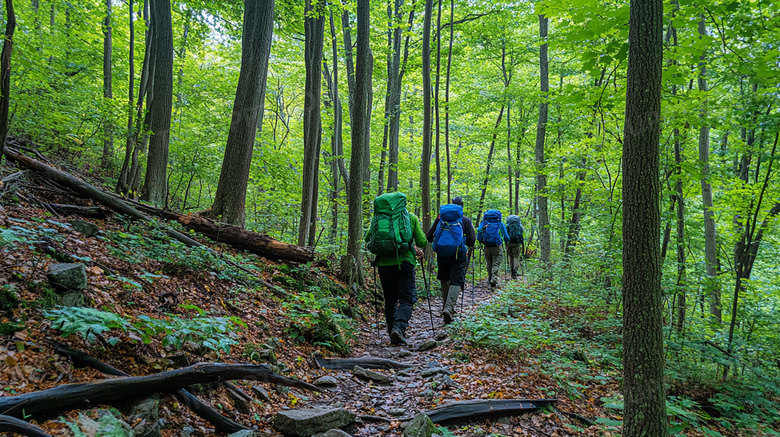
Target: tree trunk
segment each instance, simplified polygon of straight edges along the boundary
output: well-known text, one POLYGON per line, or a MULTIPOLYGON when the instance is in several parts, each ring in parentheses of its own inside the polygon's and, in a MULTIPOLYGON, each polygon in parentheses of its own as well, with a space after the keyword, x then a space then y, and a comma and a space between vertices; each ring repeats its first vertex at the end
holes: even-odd
POLYGON ((7 17, 6 22, 5 37, 2 49, 0 53, 0 163, 2 163, 3 152, 9 128, 10 79, 11 73, 11 64, 13 41, 14 34, 16 26, 16 18, 13 4, 13 0, 5 0, 7 17))
POLYGON ((452 191, 451 185, 452 181, 452 177, 449 135, 449 112, 450 108, 449 103, 449 98, 452 58, 452 53, 454 34, 454 0, 451 0, 450 5, 450 17, 448 50, 447 65, 445 85, 445 148, 447 168, 446 167, 447 177, 447 198, 449 204, 452 191))
MULTIPOLYGON (((393 151, 391 151, 391 131, 396 119, 400 116, 400 111, 396 105, 397 95, 400 99, 400 78, 399 74, 401 58, 401 8, 404 3, 400 0, 394 0, 394 5, 392 9, 389 2, 387 8, 388 26, 387 85, 387 94, 385 100, 385 120, 382 147, 382 154, 380 159, 377 195, 381 195, 384 189, 385 175, 387 173, 387 190, 391 192, 390 173, 394 174, 397 187, 397 160, 398 156, 397 147, 394 153, 395 162, 390 159, 385 166, 388 155, 393 157, 393 151)), ((395 145, 397 146, 397 136, 395 145)))
POLYGON ((625 402, 623 433, 624 437, 650 436, 659 437, 668 435, 663 374, 664 361, 662 327, 663 300, 659 246, 660 228, 659 193, 659 155, 662 49, 663 2, 659 0, 631 0, 630 9, 627 88, 623 151, 623 363, 624 368, 623 387, 625 402))
MULTIPOLYGON (((350 118, 350 125, 353 126, 354 122, 354 110, 355 76, 352 46, 351 29, 348 9, 345 8, 341 16, 344 42, 344 55, 346 67, 348 91, 348 106, 350 118)), ((353 172, 351 173, 356 175, 358 174, 353 172)))
MULTIPOLYGON (((412 26, 414 18, 414 10, 412 7, 407 24, 407 33, 404 44, 403 55, 403 59, 399 68, 394 68, 397 75, 397 80, 395 80, 395 90, 392 96, 393 98, 392 106, 395 114, 391 119, 389 131, 388 160, 388 180, 387 191, 398 191, 398 167, 399 145, 401 108, 400 107, 401 99, 401 86, 406 67, 408 57, 412 26)), ((398 48, 400 51, 400 28, 399 30, 398 48)))
POLYGON ((676 235, 677 251, 677 259, 676 322, 675 326, 679 333, 683 330, 686 310, 686 264, 685 241, 684 200, 682 173, 682 166, 681 147, 679 135, 679 129, 675 128, 674 133, 675 138, 674 145, 675 162, 677 177, 675 183, 675 191, 677 199, 676 206, 677 230, 676 235))
POLYGON ((423 95, 423 116, 421 166, 420 180, 421 198, 421 220, 423 229, 429 229, 431 225, 430 173, 431 147, 431 90, 430 47, 430 38, 433 0, 425 0, 425 8, 423 24, 422 57, 423 95))
POLYGON ((151 114, 149 127, 152 133, 150 138, 143 198, 157 205, 167 205, 167 177, 168 151, 171 121, 173 72, 173 50, 171 12, 171 5, 170 0, 156 0, 151 3, 151 14, 154 30, 153 34, 154 72, 154 79, 153 88, 154 97, 149 108, 151 114))
POLYGON ((128 98, 126 144, 125 155, 116 187, 115 192, 119 194, 124 194, 126 190, 128 176, 132 154, 135 142, 135 135, 133 131, 134 121, 134 96, 135 76, 134 49, 135 41, 133 11, 133 0, 128 0, 129 18, 129 60, 128 77, 129 75, 128 98))
POLYGON ((490 173, 490 169, 495 148, 496 138, 497 140, 498 131, 504 113, 505 107, 502 105, 501 109, 493 130, 493 134, 486 165, 485 176, 481 192, 476 219, 475 223, 479 224, 480 222, 482 213, 484 209, 484 202, 488 185, 490 173))
POLYGON ((104 35, 103 79, 103 94, 106 105, 104 125, 104 139, 101 166, 104 170, 110 170, 113 158, 113 121, 111 100, 113 99, 112 78, 112 38, 111 9, 111 0, 105 0, 106 12, 103 29, 104 35))
POLYGON ((438 9, 437 14, 436 43, 437 47, 436 54, 436 71, 434 103, 435 121, 435 143, 436 187, 436 207, 435 211, 439 211, 441 204, 441 193, 442 189, 441 176, 440 135, 440 113, 439 102, 440 80, 441 58, 441 24, 442 6, 443 0, 438 0, 437 5, 438 9))
POLYGON ((372 69, 369 44, 370 28, 369 0, 357 0, 357 62, 355 88, 354 112, 353 116, 351 162, 350 169, 351 174, 348 199, 348 236, 347 255, 342 261, 342 272, 350 285, 360 287, 364 285, 361 248, 363 239, 362 232, 362 189, 363 182, 360 176, 363 171, 361 167, 364 162, 365 145, 370 139, 365 137, 366 131, 364 124, 371 121, 366 119, 370 82, 369 75, 372 69))
POLYGON ((308 244, 314 244, 310 236, 316 226, 319 170, 319 158, 321 146, 321 116, 320 112, 321 70, 324 45, 324 9, 313 4, 311 0, 307 0, 305 10, 304 26, 305 32, 305 56, 306 76, 304 106, 303 129, 304 154, 303 159, 303 177, 301 211, 298 233, 298 244, 302 246, 308 244))
POLYGON ((247 1, 245 5, 242 40, 242 52, 241 65, 230 126, 216 194, 209 216, 217 218, 221 221, 241 227, 245 222, 245 212, 246 194, 254 144, 256 136, 260 134, 258 128, 262 123, 269 58, 272 38, 275 1, 247 1))
POLYGON ((545 142, 546 126, 548 118, 548 96, 549 90, 548 67, 548 45, 546 41, 548 29, 548 19, 541 14, 539 18, 540 30, 540 36, 544 43, 540 48, 539 60, 540 70, 540 88, 543 100, 539 105, 539 114, 535 147, 535 158, 537 177, 536 192, 537 214, 539 237, 540 260, 544 268, 549 268, 551 252, 551 246, 546 186, 547 182, 545 152, 545 142))
MULTIPOLYGON (((705 256, 707 276, 706 289, 709 296, 709 311, 716 323, 722 323, 721 302, 721 289, 717 279, 720 269, 717 246, 717 236, 714 217, 712 187, 709 178, 710 171, 709 158, 709 127, 706 120, 708 103, 706 99, 701 105, 700 117, 702 122, 699 132, 698 144, 699 158, 702 168, 702 177, 701 181, 704 222, 705 256)), ((698 88, 702 93, 707 93, 706 68, 706 54, 702 54, 701 58, 700 71, 698 78, 698 88)), ((706 35, 705 21, 702 17, 697 30, 701 36, 706 35)))

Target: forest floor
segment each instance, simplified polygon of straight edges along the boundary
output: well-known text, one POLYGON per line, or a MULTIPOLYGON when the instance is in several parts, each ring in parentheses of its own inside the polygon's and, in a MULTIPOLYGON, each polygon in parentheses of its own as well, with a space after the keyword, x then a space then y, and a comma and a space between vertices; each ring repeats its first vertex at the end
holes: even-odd
MULTIPOLYGON (((329 266, 335 259, 326 257, 309 264, 282 263, 233 251, 230 247, 203 242, 216 251, 218 256, 174 243, 149 226, 111 214, 105 219, 90 219, 101 231, 90 238, 75 231, 69 222, 79 217, 56 216, 42 208, 42 202, 92 206, 92 202, 48 185, 32 173, 26 173, 0 188, 0 288, 17 293, 19 306, 0 310, 0 370, 0 397, 33 392, 64 384, 100 380, 106 376, 95 370, 77 367, 67 358, 52 352, 51 341, 64 342, 132 375, 146 375, 197 362, 263 362, 263 351, 272 349, 278 372, 309 382, 328 374, 339 380, 338 387, 318 393, 268 386, 268 399, 251 401, 248 412, 239 413, 225 388, 217 383, 193 388, 193 393, 228 417, 264 435, 276 435, 272 422, 278 410, 319 406, 341 406, 366 419, 347 430, 354 436, 401 435, 403 422, 417 413, 461 399, 559 399, 554 407, 511 417, 492 417, 452 423, 439 429, 443 436, 519 436, 620 435, 616 422, 589 426, 565 412, 588 418, 619 418, 619 410, 606 408, 602 398, 617 395, 618 375, 590 364, 584 374, 559 363, 578 361, 559 351, 560 346, 544 337, 531 347, 482 348, 471 341, 468 325, 457 321, 445 328, 440 317, 441 299, 419 299, 407 332, 408 344, 402 347, 391 346, 381 323, 377 334, 375 309, 342 286, 329 266), (332 357, 337 355, 300 339, 317 333, 318 326, 305 324, 326 313, 332 316, 336 310, 311 297, 324 290, 337 295, 348 305, 340 310, 355 319, 349 356, 387 358, 416 365, 407 371, 381 371, 391 378, 389 384, 370 383, 354 377, 350 371, 327 371, 312 366, 314 353, 332 357), (143 320, 158 320, 171 331, 142 340, 133 329, 113 329, 103 320, 85 320, 75 334, 63 338, 60 321, 74 313, 51 313, 61 302, 45 279, 48 266, 56 261, 47 252, 46 246, 87 264, 88 278, 83 305, 115 313, 130 324, 143 320), (229 353, 206 347, 205 334, 189 334, 182 340, 175 321, 205 320, 203 316, 241 319, 232 331, 214 334, 216 340, 229 342, 229 353), (253 281, 252 275, 286 290, 292 303, 253 281), (447 371, 423 377, 425 368, 441 367, 447 371), (251 276, 223 261, 229 259, 253 272, 251 276), (419 348, 433 338, 438 342, 429 350, 419 348), (548 356, 557 357, 557 365, 547 365, 548 356)), ((168 396, 163 396, 159 413, 163 436, 213 435, 213 427, 168 396)), ((474 319, 476 311, 504 294, 521 295, 533 287, 522 279, 503 283, 499 290, 490 292, 483 281, 468 281, 461 317, 474 319)), ((72 435, 81 414, 96 417, 98 410, 64 411, 49 418, 29 418, 52 435, 72 435)), ((586 308, 560 306, 554 303, 544 304, 544 315, 554 327, 583 317, 586 308)), ((530 302, 513 307, 512 319, 540 318, 538 302, 530 302)), ((235 381, 247 393, 256 393, 249 382, 235 381)), ((14 171, 7 166, 0 170, 0 179, 14 171)), ((595 335, 583 327, 586 338, 595 335)))

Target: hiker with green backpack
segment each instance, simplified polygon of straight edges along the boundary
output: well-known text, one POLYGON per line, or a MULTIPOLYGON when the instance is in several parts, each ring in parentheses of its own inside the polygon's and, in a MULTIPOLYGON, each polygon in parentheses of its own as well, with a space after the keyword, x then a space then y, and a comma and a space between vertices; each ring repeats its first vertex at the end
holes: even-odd
POLYGON ((417 248, 426 248, 427 242, 418 218, 406 209, 406 195, 398 191, 378 196, 374 201, 374 211, 370 226, 365 236, 368 250, 376 255, 375 264, 378 270, 384 296, 387 330, 392 344, 401 345, 406 343, 405 334, 412 311, 413 306, 417 299, 415 284, 415 274, 416 256, 423 253, 417 248))
POLYGON ((501 265, 503 261, 503 243, 509 241, 509 237, 505 226, 502 221, 501 212, 495 209, 489 209, 485 213, 477 231, 477 240, 484 245, 485 258, 487 263, 488 275, 488 279, 491 289, 497 288, 497 279, 500 273, 501 265))
POLYGON ((524 230, 520 217, 514 214, 508 216, 506 223, 507 233, 509 238, 507 244, 507 253, 509 257, 509 263, 511 270, 511 278, 515 279, 519 276, 520 258, 524 250, 524 238, 523 234, 524 230))
POLYGON ((465 284, 469 260, 476 238, 474 228, 470 219, 463 215, 463 199, 458 196, 453 199, 451 204, 441 205, 439 215, 426 234, 428 242, 433 243, 433 248, 437 255, 437 278, 440 280, 443 304, 442 318, 445 324, 451 323, 456 313, 455 309, 459 294, 465 284))

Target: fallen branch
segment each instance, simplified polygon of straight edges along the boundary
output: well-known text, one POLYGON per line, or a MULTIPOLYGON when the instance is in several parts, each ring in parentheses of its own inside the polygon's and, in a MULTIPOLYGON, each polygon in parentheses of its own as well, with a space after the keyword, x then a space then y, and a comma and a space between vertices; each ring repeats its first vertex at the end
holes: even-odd
MULTIPOLYGON (((248 428, 224 416, 197 398, 186 390, 182 388, 178 390, 175 394, 178 401, 189 408, 200 417, 206 420, 213 425, 218 432, 233 433, 248 428)), ((62 344, 57 342, 52 342, 51 347, 58 354, 69 357, 77 366, 91 367, 105 374, 126 377, 130 375, 104 362, 81 351, 62 344)))
POLYGON ((589 427, 595 425, 596 423, 586 417, 579 414, 556 409, 556 411, 557 411, 567 416, 578 420, 579 421, 583 424, 589 427))
POLYGON ((210 363, 200 363, 188 367, 146 376, 122 377, 86 383, 61 385, 50 389, 14 396, 0 397, 0 410, 11 416, 18 417, 38 416, 85 407, 93 407, 100 404, 110 404, 138 397, 147 397, 157 393, 175 393, 182 388, 195 384, 231 380, 258 380, 313 391, 321 391, 318 387, 302 381, 292 379, 273 373, 267 365, 210 363))
POLYGON ((348 359, 327 359, 314 354, 314 363, 317 368, 332 370, 352 370, 355 365, 368 369, 381 369, 386 370, 397 369, 403 369, 415 367, 414 364, 405 363, 383 358, 367 357, 348 359))
POLYGON ((58 213, 64 215, 78 215, 83 217, 98 218, 104 218, 111 212, 99 207, 89 207, 73 205, 56 204, 42 203, 45 207, 58 213))
POLYGON ((472 419, 485 416, 503 416, 516 415, 538 410, 540 408, 557 402, 557 399, 540 399, 536 400, 522 399, 474 399, 476 400, 458 401, 449 403, 425 412, 434 423, 442 423, 472 419))
POLYGON ((15 433, 31 437, 51 437, 51 436, 38 427, 22 420, 17 418, 5 415, 0 415, 0 434, 7 432, 15 433))
MULTIPOLYGON (((221 224, 199 216, 178 214, 168 211, 163 212, 150 206, 143 206, 144 211, 155 211, 155 215, 159 215, 171 220, 175 220, 187 228, 204 235, 217 242, 225 243, 237 248, 268 257, 301 262, 307 262, 314 259, 314 251, 310 248, 288 244, 274 239, 265 234, 250 232, 235 226, 221 224)), ((73 191, 77 194, 97 201, 115 211, 133 218, 151 223, 162 228, 169 236, 190 246, 204 246, 183 233, 155 221, 125 200, 103 191, 92 185, 67 173, 21 154, 16 149, 6 148, 4 154, 21 166, 42 174, 54 182, 73 191)))

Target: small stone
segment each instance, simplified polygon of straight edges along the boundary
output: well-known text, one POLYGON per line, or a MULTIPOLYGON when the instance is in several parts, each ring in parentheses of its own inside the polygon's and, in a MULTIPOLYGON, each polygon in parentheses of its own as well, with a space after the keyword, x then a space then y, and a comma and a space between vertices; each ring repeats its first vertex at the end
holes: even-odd
POLYGON ((356 365, 352 371, 353 375, 361 379, 376 382, 380 384, 385 384, 390 383, 389 377, 381 373, 366 369, 356 365))
POLYGON ((331 429, 324 433, 316 434, 312 437, 351 437, 351 435, 339 429, 331 429))
POLYGON ((402 416, 406 414, 407 410, 403 408, 393 408, 389 410, 389 414, 393 416, 402 416))
POLYGON ((411 355, 411 352, 405 349, 401 349, 398 353, 398 356, 401 358, 407 357, 407 356, 411 355))
POLYGON ((228 437, 252 437, 256 434, 251 430, 246 429, 248 430, 241 430, 234 433, 230 433, 228 437))
POLYGON ((406 437, 430 437, 437 432, 437 428, 428 416, 424 413, 418 413, 404 429, 403 436, 406 437))
POLYGON ((275 430, 289 436, 308 437, 320 432, 342 427, 351 424, 355 419, 356 415, 344 409, 311 408, 313 409, 288 410, 280 411, 275 418, 274 425, 275 430))
POLYGON ((274 390, 279 394, 283 395, 287 395, 289 392, 290 388, 286 386, 278 384, 277 383, 274 387, 274 390))
POLYGON ((419 374, 423 377, 428 377, 433 376, 437 374, 451 375, 454 373, 453 372, 445 368, 441 367, 435 367, 431 368, 423 369, 419 374))
POLYGON ((195 431, 195 429, 193 427, 189 426, 184 426, 181 431, 180 435, 182 436, 180 437, 191 437, 195 431))
POLYGON ((257 385, 253 385, 252 390, 257 396, 259 398, 263 401, 269 401, 271 400, 270 396, 268 392, 264 387, 257 385))
POLYGON ((436 336, 436 340, 441 341, 445 340, 448 336, 448 333, 444 331, 440 331, 436 336))
POLYGON ((432 339, 425 342, 419 346, 417 350, 421 352, 424 351, 430 350, 438 346, 438 342, 435 340, 433 340, 432 339))
POLYGON ((413 368, 407 368, 405 369, 399 370, 397 373, 397 375, 404 376, 411 376, 412 372, 413 372, 413 368))
POLYGON ((74 228, 73 229, 87 237, 92 237, 96 235, 100 230, 98 226, 90 222, 82 220, 77 220, 70 221, 70 225, 74 228))
POLYGON ((87 277, 85 265, 81 263, 61 263, 59 264, 51 264, 47 272, 47 278, 50 284, 56 289, 62 291, 79 291, 85 289, 87 285, 87 277))
POLYGON ((314 385, 316 386, 323 387, 337 387, 339 383, 337 379, 335 377, 328 375, 326 375, 321 377, 314 381, 314 385))

